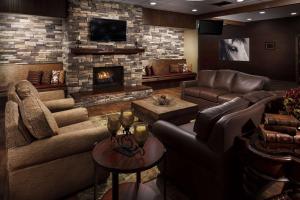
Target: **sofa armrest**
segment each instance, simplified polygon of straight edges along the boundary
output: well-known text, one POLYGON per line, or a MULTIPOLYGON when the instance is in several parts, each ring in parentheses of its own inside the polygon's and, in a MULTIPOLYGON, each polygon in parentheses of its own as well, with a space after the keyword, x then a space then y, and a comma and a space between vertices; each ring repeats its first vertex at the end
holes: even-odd
POLYGON ((181 87, 182 89, 190 87, 197 87, 198 85, 198 80, 192 80, 190 81, 184 81, 181 83, 181 87))
POLYGON ((64 90, 53 90, 51 91, 39 92, 39 97, 41 101, 47 101, 52 100, 63 99, 65 98, 65 94, 64 90))
POLYGON ((101 141, 109 136, 108 129, 104 128, 97 127, 84 130, 57 135, 49 138, 35 141, 28 145, 10 149, 8 151, 8 167, 9 171, 11 171, 51 161, 57 159, 65 157, 90 151, 92 150, 95 143, 101 141))
POLYGON ((67 126, 73 124, 82 122, 88 120, 88 112, 86 108, 74 108, 76 109, 72 109, 64 111, 57 112, 53 113, 53 115, 59 127, 67 126))
POLYGON ((197 139, 196 136, 170 123, 163 121, 159 121, 154 123, 151 131, 166 147, 167 149, 170 148, 192 159, 196 162, 201 163, 206 166, 215 168, 215 167, 219 160, 219 156, 212 151, 207 145, 197 139))
POLYGON ((45 101, 43 102, 48 109, 52 112, 62 111, 63 110, 67 110, 73 108, 75 105, 75 100, 72 98, 63 98, 65 99, 61 99, 45 101))

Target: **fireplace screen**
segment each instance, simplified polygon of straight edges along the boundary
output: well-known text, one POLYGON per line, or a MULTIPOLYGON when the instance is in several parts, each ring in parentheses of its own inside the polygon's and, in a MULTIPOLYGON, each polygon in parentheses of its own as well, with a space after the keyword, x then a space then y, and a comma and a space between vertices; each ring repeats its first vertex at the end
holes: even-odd
POLYGON ((93 68, 93 74, 94 84, 94 88, 98 89, 110 87, 119 87, 123 86, 123 75, 124 77, 123 67, 121 66, 114 66, 110 67, 101 67, 93 68))

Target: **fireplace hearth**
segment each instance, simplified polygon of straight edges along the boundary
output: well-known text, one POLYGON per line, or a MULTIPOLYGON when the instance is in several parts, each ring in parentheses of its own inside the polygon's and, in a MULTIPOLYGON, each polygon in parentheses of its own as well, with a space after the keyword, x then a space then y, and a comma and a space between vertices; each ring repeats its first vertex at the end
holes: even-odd
POLYGON ((96 89, 110 89, 121 88, 123 87, 124 75, 124 71, 123 66, 110 66, 108 67, 94 67, 93 70, 93 88, 96 89))

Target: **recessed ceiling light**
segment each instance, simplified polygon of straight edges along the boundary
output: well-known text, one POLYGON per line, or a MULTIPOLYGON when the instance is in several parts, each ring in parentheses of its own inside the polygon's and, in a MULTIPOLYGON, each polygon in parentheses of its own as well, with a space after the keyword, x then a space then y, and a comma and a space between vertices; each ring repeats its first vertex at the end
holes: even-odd
POLYGON ((252 18, 248 18, 247 21, 252 21, 252 18))
POLYGON ((243 0, 237 0, 237 2, 240 2, 238 3, 245 1, 243 0))
POLYGON ((265 11, 260 11, 259 14, 265 14, 267 12, 265 11))
POLYGON ((150 2, 150 5, 154 6, 155 5, 158 3, 154 2, 150 2))
POLYGON ((192 9, 192 12, 197 12, 199 10, 196 9, 192 9))
POLYGON ((292 12, 291 15, 297 15, 297 12, 292 12))

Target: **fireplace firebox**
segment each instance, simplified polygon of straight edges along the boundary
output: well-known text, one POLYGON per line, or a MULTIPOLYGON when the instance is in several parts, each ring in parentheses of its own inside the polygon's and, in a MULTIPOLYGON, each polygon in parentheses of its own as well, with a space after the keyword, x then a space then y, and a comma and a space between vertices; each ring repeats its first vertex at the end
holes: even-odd
POLYGON ((124 71, 123 66, 110 66, 108 67, 94 67, 93 70, 93 85, 94 89, 114 88, 119 88, 123 86, 124 76, 124 71))

